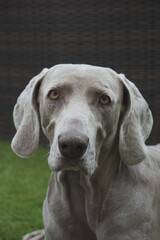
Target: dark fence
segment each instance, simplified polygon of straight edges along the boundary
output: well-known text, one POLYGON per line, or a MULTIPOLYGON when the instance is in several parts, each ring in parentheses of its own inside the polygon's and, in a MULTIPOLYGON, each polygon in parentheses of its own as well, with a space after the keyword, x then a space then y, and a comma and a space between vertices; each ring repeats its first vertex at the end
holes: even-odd
POLYGON ((85 63, 110 67, 119 72, 125 73, 127 77, 136 84, 149 104, 154 117, 154 127, 150 138, 149 143, 155 143, 159 141, 160 129, 160 25, 160 1, 140 0, 130 1, 126 0, 104 1, 91 0, 87 1, 65 0, 49 0, 45 1, 39 0, 26 1, 22 0, 16 0, 12 1, 2 0, 0 4, 0 75, 0 139, 6 140, 10 140, 15 132, 12 120, 12 110, 18 96, 30 79, 45 67, 50 67, 58 63, 85 63))

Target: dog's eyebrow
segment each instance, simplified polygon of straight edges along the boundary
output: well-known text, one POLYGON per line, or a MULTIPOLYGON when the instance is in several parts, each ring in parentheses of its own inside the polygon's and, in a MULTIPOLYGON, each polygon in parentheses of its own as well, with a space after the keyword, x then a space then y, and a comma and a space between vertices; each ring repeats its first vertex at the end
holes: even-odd
POLYGON ((94 89, 110 89, 110 87, 109 86, 105 84, 100 82, 98 82, 94 83, 91 87, 94 89))
POLYGON ((50 90, 59 89, 68 90, 72 90, 72 84, 67 82, 64 82, 60 83, 55 83, 52 87, 51 85, 50 90))
POLYGON ((106 85, 96 84, 98 85, 95 85, 91 86, 88 90, 89 92, 93 92, 102 93, 106 91, 107 89, 107 91, 111 89, 106 85))

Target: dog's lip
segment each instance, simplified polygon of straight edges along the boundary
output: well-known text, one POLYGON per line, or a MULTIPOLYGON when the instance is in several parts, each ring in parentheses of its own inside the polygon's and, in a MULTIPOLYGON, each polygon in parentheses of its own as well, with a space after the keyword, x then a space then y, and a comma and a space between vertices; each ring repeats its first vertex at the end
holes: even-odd
POLYGON ((66 169, 80 170, 80 166, 83 161, 83 159, 81 158, 75 158, 75 159, 63 157, 64 156, 59 156, 59 157, 56 162, 57 163, 53 162, 54 163, 50 162, 49 165, 50 169, 53 171, 59 171, 64 169, 68 170, 66 169))
POLYGON ((77 162, 82 161, 83 158, 70 158, 72 157, 68 158, 63 156, 61 156, 59 157, 60 161, 67 162, 75 164, 77 162))

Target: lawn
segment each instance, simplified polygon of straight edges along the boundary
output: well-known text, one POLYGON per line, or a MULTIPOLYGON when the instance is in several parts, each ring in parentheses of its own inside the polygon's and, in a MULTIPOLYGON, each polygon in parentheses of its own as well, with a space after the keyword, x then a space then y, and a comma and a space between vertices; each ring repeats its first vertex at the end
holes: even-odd
POLYGON ((32 157, 25 159, 20 158, 13 153, 10 147, 10 143, 1 141, 0 144, 0 240, 18 240, 22 239, 22 236, 31 231, 43 228, 42 213, 42 207, 46 192, 50 174, 50 172, 47 161, 48 151, 47 149, 39 148, 37 152, 32 157))

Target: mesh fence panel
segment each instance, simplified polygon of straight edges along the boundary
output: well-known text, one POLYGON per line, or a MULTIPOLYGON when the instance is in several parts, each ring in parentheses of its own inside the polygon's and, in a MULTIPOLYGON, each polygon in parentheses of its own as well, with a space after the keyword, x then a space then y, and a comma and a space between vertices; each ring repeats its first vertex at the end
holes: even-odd
MULTIPOLYGON (((10 1, 2 0, 0 4, 0 113, 0 139, 11 140, 15 132, 12 119, 12 110, 18 96, 30 79, 45 67, 49 67, 59 63, 86 63, 90 64, 110 67, 119 72, 125 73, 127 77, 136 84, 149 104, 154 117, 154 125, 149 143, 155 143, 159 141, 160 129, 160 70, 159 72, 160 60, 160 2, 156 1, 143 0, 127 1, 129 0, 113 1, 97 1, 93 0, 85 1, 64 0, 66 1, 52 0, 43 1, 41 0, 25 1, 19 0, 10 1)), ((44 138, 41 143, 45 143, 44 138)))

